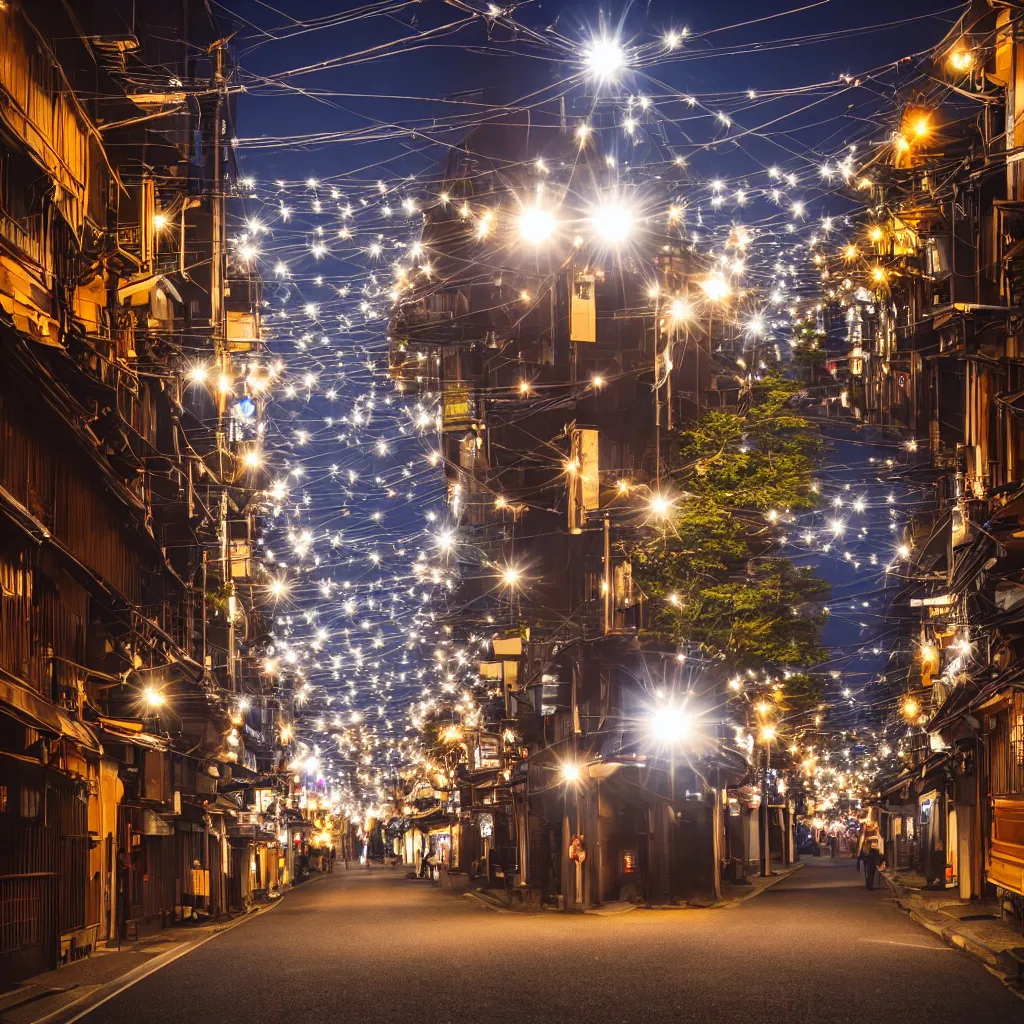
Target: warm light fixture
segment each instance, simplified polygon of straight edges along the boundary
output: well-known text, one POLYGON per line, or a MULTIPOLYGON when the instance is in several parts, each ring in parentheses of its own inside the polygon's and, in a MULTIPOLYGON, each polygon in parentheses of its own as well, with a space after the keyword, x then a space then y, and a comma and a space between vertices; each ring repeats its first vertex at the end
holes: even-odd
POLYGON ((671 501, 659 494, 655 494, 651 498, 649 502, 650 511, 656 516, 663 519, 668 513, 671 507, 671 501))
POLYGON ((626 241, 632 232, 634 225, 634 219, 632 213, 621 203, 613 201, 602 204, 593 211, 590 218, 591 224, 597 237, 603 242, 614 245, 626 241))
POLYGON ((164 705, 166 700, 163 694, 158 690, 153 687, 147 687, 143 694, 145 702, 148 707, 156 709, 164 705))
POLYGON ((534 245, 540 245, 549 239, 555 230, 555 221, 551 212, 539 207, 529 207, 522 211, 519 218, 519 233, 521 238, 528 243, 534 245))
POLYGON ((953 51, 948 58, 949 63, 955 70, 962 71, 968 70, 973 66, 974 60, 974 55, 968 50, 957 49, 953 51))
POLYGON ((682 321, 692 318, 692 308, 688 302, 681 298, 677 298, 672 301, 669 308, 670 318, 675 321, 682 321))
POLYGON ((685 739, 690 735, 692 727, 692 721, 684 706, 668 705, 655 711, 650 718, 651 729, 655 738, 664 743, 675 743, 685 739))
POLYGON ((625 66, 626 62, 625 54, 617 39, 605 36, 592 40, 584 52, 585 65, 589 74, 600 81, 607 81, 614 80, 625 66))
POLYGON ((729 296, 731 289, 727 281, 720 275, 711 275, 700 282, 701 287, 708 299, 714 302, 720 302, 729 296))

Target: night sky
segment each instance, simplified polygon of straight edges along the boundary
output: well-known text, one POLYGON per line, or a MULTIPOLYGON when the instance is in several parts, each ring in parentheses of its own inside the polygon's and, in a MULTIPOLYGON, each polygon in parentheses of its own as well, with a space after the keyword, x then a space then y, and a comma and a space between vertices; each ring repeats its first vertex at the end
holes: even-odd
MULTIPOLYGON (((650 194, 673 193, 694 244, 713 250, 738 223, 756 232, 745 270, 749 283, 780 298, 766 313, 770 336, 784 344, 794 303, 816 291, 808 247, 824 233, 838 245, 852 228, 842 217, 853 205, 839 190, 874 146, 890 141, 896 90, 918 56, 937 44, 962 11, 917 0, 813 3, 801 11, 768 2, 634 4, 624 12, 584 4, 524 3, 508 9, 521 27, 438 2, 367 4, 375 16, 359 16, 350 5, 303 0, 276 11, 259 0, 235 0, 214 6, 236 21, 240 84, 237 133, 246 214, 235 233, 266 278, 271 349, 285 364, 267 435, 281 498, 266 539, 268 571, 287 588, 274 603, 277 660, 309 686, 302 741, 364 768, 370 784, 378 767, 398 765, 411 707, 459 684, 431 668, 436 630, 430 616, 443 608, 448 572, 438 560, 436 538, 447 528, 440 473, 426 458, 435 441, 432 402, 396 394, 386 374, 386 333, 394 262, 412 263, 424 207, 437 200, 439 162, 494 105, 565 95, 573 125, 597 98, 622 121, 600 133, 599 145, 616 160, 615 174, 650 194), (620 38, 631 63, 615 81, 597 85, 580 74, 582 48, 601 35, 620 38), (677 49, 665 46, 665 33, 690 30, 677 49)), ((834 511, 824 508, 793 530, 815 536, 796 556, 825 572, 848 604, 828 630, 828 642, 869 649, 885 636, 882 598, 876 596, 895 542, 888 483, 878 483, 874 457, 859 438, 861 460, 843 473, 823 472, 827 496, 865 497, 865 516, 823 553, 821 535, 834 511), (858 594, 874 602, 861 616, 849 612, 858 594)), ((835 684, 859 692, 889 657, 884 649, 874 661, 836 661, 850 675, 835 684)), ((902 510, 918 492, 899 491, 902 510)))

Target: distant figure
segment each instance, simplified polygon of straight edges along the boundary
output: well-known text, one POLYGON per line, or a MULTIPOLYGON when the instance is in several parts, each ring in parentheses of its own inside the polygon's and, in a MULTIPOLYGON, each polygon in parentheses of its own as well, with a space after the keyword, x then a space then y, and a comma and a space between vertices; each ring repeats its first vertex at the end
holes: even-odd
POLYGON ((832 859, 838 859, 839 853, 839 839, 838 834, 834 833, 829 837, 829 844, 831 856, 832 859))
POLYGON ((336 848, 332 846, 329 853, 328 868, 328 872, 333 872, 334 865, 336 858, 336 848))
POLYGON ((884 862, 884 856, 882 852, 879 848, 879 842, 873 840, 864 860, 865 866, 865 882, 866 886, 869 890, 873 890, 876 876, 880 867, 884 862))

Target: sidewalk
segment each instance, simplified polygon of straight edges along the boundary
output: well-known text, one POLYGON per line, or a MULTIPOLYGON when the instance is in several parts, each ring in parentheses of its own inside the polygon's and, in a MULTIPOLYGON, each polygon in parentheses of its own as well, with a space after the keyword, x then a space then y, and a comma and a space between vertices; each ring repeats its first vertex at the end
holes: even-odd
POLYGON ((924 890, 924 880, 904 872, 881 871, 882 875, 897 906, 909 913, 910 918, 942 939, 948 945, 960 949, 982 962, 991 973, 998 977, 1015 993, 1024 998, 1024 937, 1019 928, 1003 920, 1002 908, 996 899, 964 900, 954 895, 952 890, 924 890))
MULTIPOLYGON (((747 885, 723 884, 721 899, 716 901, 692 900, 677 904, 657 904, 647 907, 642 903, 634 903, 619 901, 606 902, 598 906, 584 909, 583 914, 605 917, 616 916, 636 910, 675 911, 694 909, 721 909, 734 907, 782 881, 804 866, 799 862, 788 867, 775 869, 770 877, 752 876, 747 885)), ((500 913, 535 913, 537 910, 526 910, 522 904, 515 904, 503 890, 478 889, 465 892, 463 896, 500 913)), ((554 912, 552 907, 544 907, 543 911, 554 912)))
MULTIPOLYGON (((0 1024, 65 1024, 139 980, 222 933, 271 910, 282 902, 281 896, 229 919, 203 925, 180 925, 146 936, 135 943, 122 943, 121 949, 100 947, 90 956, 74 963, 33 977, 0 994, 0 1024)), ((298 887, 303 888, 320 876, 313 876, 298 887)))

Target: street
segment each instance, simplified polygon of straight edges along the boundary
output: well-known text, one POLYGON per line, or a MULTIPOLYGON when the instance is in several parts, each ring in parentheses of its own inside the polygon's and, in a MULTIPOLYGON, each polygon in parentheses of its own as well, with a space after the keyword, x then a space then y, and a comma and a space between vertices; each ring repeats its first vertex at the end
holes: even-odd
POLYGON ((946 947, 893 907, 884 888, 868 893, 853 861, 806 858, 803 869, 755 898, 729 909, 632 912, 616 916, 500 914, 405 878, 401 869, 342 869, 288 895, 277 909, 218 937, 85 1015, 88 1024, 108 1022, 283 1021, 492 1021, 770 1021, 891 1022, 1020 1021, 1023 1005, 978 963, 946 947))

